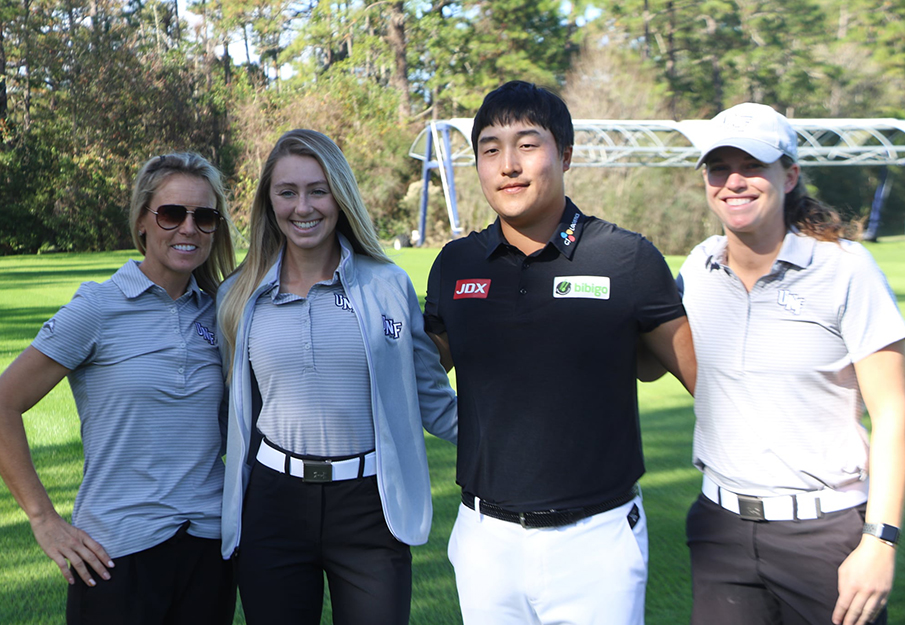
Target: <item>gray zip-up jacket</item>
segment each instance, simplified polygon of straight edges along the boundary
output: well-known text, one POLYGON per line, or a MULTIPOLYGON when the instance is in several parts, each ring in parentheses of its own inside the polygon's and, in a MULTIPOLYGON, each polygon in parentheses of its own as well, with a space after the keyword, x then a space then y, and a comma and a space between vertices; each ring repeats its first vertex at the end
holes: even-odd
MULTIPOLYGON (((398 266, 353 253, 347 239, 338 233, 345 257, 339 267, 341 283, 356 313, 363 339, 370 375, 372 412, 375 432, 378 486, 385 519, 392 534, 406 544, 417 545, 427 542, 432 516, 431 493, 423 430, 454 443, 457 439, 456 399, 434 344, 424 331, 422 314, 415 291, 406 273, 398 266)), ((242 503, 255 454, 248 449, 252 438, 252 385, 248 353, 248 339, 256 300, 274 286, 279 275, 281 261, 277 260, 265 276, 245 306, 236 339, 236 353, 231 356, 221 345, 225 372, 232 356, 232 381, 229 390, 229 415, 222 517, 222 553, 224 558, 231 558, 240 544, 242 503)), ((227 279, 219 289, 218 300, 231 288, 234 279, 227 279)))

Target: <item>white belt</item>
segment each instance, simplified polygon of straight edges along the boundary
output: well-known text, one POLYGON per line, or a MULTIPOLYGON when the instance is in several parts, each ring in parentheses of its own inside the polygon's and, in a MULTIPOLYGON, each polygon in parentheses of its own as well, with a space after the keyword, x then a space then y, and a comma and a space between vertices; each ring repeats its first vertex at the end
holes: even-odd
POLYGON ((860 483, 850 486, 845 490, 824 489, 815 491, 808 491, 793 495, 758 497, 737 494, 719 486, 704 474, 702 491, 705 496, 725 509, 749 520, 781 521, 814 519, 821 518, 824 514, 854 507, 867 501, 866 483, 860 483))
POLYGON ((347 480, 376 475, 376 451, 345 460, 324 460, 320 461, 299 459, 273 447, 266 439, 262 439, 256 457, 257 461, 270 469, 315 483, 347 480))

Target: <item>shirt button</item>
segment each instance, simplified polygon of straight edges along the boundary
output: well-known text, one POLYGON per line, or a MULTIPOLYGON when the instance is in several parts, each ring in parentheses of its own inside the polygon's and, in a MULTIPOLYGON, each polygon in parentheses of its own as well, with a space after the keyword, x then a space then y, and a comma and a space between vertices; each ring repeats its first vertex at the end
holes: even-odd
POLYGON ((310 347, 310 344, 306 344, 305 347, 305 349, 310 349, 311 345, 310 347))
POLYGON ((527 292, 527 290, 523 288, 519 290, 519 292, 520 294, 525 295, 527 292))
POLYGON ((184 342, 182 342, 180 346, 184 348, 185 346, 186 348, 186 343, 184 342))
POLYGON ((171 307, 170 310, 171 314, 175 314, 177 312, 175 307, 171 307))
POLYGON ((182 367, 181 366, 178 370, 178 371, 181 375, 184 371, 184 368, 182 367))

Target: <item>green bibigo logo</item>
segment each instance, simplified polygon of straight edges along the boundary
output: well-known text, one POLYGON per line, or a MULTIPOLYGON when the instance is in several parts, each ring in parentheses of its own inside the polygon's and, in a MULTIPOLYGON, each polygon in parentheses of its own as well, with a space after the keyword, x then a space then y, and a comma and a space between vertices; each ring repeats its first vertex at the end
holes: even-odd
POLYGON ((556 276, 553 281, 553 298, 558 299, 587 299, 606 300, 610 298, 610 277, 604 276, 573 275, 575 276, 556 276))

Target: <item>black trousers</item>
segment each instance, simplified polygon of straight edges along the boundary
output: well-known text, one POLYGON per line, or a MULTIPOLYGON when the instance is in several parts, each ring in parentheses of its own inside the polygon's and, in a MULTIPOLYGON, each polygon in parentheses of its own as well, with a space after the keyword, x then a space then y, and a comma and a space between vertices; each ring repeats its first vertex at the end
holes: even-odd
POLYGON ((330 588, 334 623, 338 625, 392 625, 409 623, 412 579, 410 547, 394 538, 385 523, 375 476, 329 483, 306 483, 302 479, 282 474, 257 463, 253 467, 245 498, 242 532, 238 560, 238 584, 248 625, 281 624, 316 625, 320 623, 324 593, 324 572, 330 588))
POLYGON ((231 625, 235 611, 236 587, 232 562, 223 560, 220 551, 221 541, 195 537, 187 534, 187 522, 172 538, 152 548, 114 559, 115 567, 110 569, 111 579, 106 581, 95 575, 98 585, 89 588, 74 571, 76 583, 69 587, 66 610, 67 625, 231 625))
MULTIPOLYGON (((692 624, 777 625, 832 624, 831 616, 838 598, 838 567, 859 544, 864 518, 865 505, 827 514, 824 518, 814 520, 757 522, 744 520, 701 495, 688 512, 686 530, 692 565, 693 599, 692 624)), ((883 625, 888 621, 885 608, 872 624, 883 625)))

